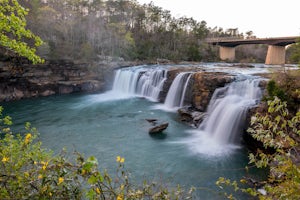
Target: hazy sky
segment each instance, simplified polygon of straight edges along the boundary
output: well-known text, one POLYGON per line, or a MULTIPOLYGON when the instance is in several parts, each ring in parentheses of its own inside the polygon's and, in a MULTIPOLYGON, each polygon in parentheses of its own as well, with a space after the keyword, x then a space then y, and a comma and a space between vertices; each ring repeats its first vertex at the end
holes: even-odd
MULTIPOLYGON (((212 28, 216 26, 221 27, 225 29, 230 28, 238 28, 240 32, 246 32, 250 30, 254 32, 254 35, 261 37, 271 37, 294 36, 300 36, 300 0, 220 0, 152 0, 156 6, 160 6, 166 10, 170 10, 172 15, 176 17, 184 16, 188 17, 192 17, 198 21, 206 20, 208 27, 212 28)), ((151 0, 136 0, 142 4, 151 2, 151 0)))

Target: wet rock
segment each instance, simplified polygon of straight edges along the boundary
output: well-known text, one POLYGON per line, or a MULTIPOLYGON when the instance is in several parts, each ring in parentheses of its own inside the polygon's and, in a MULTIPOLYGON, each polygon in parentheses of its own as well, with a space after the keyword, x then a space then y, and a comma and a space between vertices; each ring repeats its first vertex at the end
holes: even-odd
POLYGON ((147 121, 153 125, 156 125, 158 120, 156 119, 146 119, 146 121, 147 121))
POLYGON ((15 99, 20 99, 25 96, 24 95, 24 94, 21 90, 15 89, 14 94, 15 99))
POLYGON ((169 123, 165 122, 166 123, 161 123, 154 126, 149 129, 149 134, 154 134, 161 133, 168 127, 169 123))
POLYGON ((193 127, 198 127, 201 122, 202 122, 206 115, 206 113, 204 112, 197 111, 190 107, 186 107, 184 108, 180 108, 178 111, 179 116, 180 120, 181 121, 186 123, 193 127))
POLYGON ((253 65, 242 63, 238 63, 240 64, 233 64, 232 67, 245 68, 255 68, 255 66, 253 65))
POLYGON ((49 96, 54 94, 56 93, 52 90, 46 90, 40 94, 42 95, 40 96, 49 96))
POLYGON ((234 80, 234 76, 226 73, 212 72, 198 72, 193 75, 192 95, 192 99, 191 103, 193 107, 197 109, 197 110, 204 111, 206 110, 210 100, 215 90, 220 87, 223 87, 234 80))

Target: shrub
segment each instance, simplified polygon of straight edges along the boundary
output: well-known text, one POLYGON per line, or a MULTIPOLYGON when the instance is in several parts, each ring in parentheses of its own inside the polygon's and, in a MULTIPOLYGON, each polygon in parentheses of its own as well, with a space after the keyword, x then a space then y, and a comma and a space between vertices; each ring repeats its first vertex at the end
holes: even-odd
POLYGON ((278 86, 275 81, 276 80, 270 80, 267 85, 267 90, 269 97, 270 95, 269 99, 274 99, 275 96, 284 101, 288 100, 287 99, 287 97, 284 91, 285 90, 283 90, 279 87, 278 86))
POLYGON ((300 109, 299 104, 300 106, 300 70, 298 69, 296 70, 289 70, 281 72, 274 73, 272 79, 268 83, 267 87, 268 97, 265 98, 268 100, 273 100, 275 96, 279 98, 282 101, 286 101, 288 106, 289 111, 295 113, 300 109))

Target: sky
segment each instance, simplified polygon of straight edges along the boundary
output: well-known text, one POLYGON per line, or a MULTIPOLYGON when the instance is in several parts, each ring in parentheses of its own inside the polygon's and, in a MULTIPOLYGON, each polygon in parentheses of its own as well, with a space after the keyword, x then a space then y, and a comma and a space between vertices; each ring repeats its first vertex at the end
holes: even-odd
POLYGON ((207 22, 207 26, 213 28, 217 26, 222 28, 225 30, 229 28, 238 28, 239 32, 245 33, 248 31, 253 31, 254 35, 261 38, 270 37, 300 36, 300 0, 224 0, 137 0, 140 4, 154 2, 154 5, 161 7, 165 10, 171 11, 172 16, 177 18, 183 16, 192 17, 199 22, 203 20, 207 22))

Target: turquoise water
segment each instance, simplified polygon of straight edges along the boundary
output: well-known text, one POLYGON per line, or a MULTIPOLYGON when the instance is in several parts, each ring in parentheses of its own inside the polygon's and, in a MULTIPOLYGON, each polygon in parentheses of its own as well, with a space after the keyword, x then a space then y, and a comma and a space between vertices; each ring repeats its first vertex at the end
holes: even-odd
POLYGON ((186 139, 191 137, 190 127, 179 122, 177 114, 155 109, 155 103, 142 98, 132 98, 101 102, 101 95, 67 95, 30 99, 7 103, 2 103, 6 113, 12 117, 14 122, 14 130, 19 131, 28 120, 38 129, 43 146, 53 150, 57 153, 65 146, 69 152, 76 150, 87 156, 93 155, 97 157, 101 168, 105 168, 112 172, 117 165, 115 159, 118 155, 126 158, 125 165, 137 182, 143 178, 151 180, 162 180, 170 185, 180 184, 187 187, 191 186, 209 188, 209 190, 200 190, 197 194, 199 198, 208 199, 224 199, 218 193, 215 183, 218 178, 222 176, 237 180, 246 174, 244 168, 247 164, 247 151, 242 147, 236 148, 230 153, 219 156, 210 156, 194 153, 186 139), (148 134, 149 123, 144 119, 153 118, 169 122, 169 128, 162 134, 154 137, 148 134))

